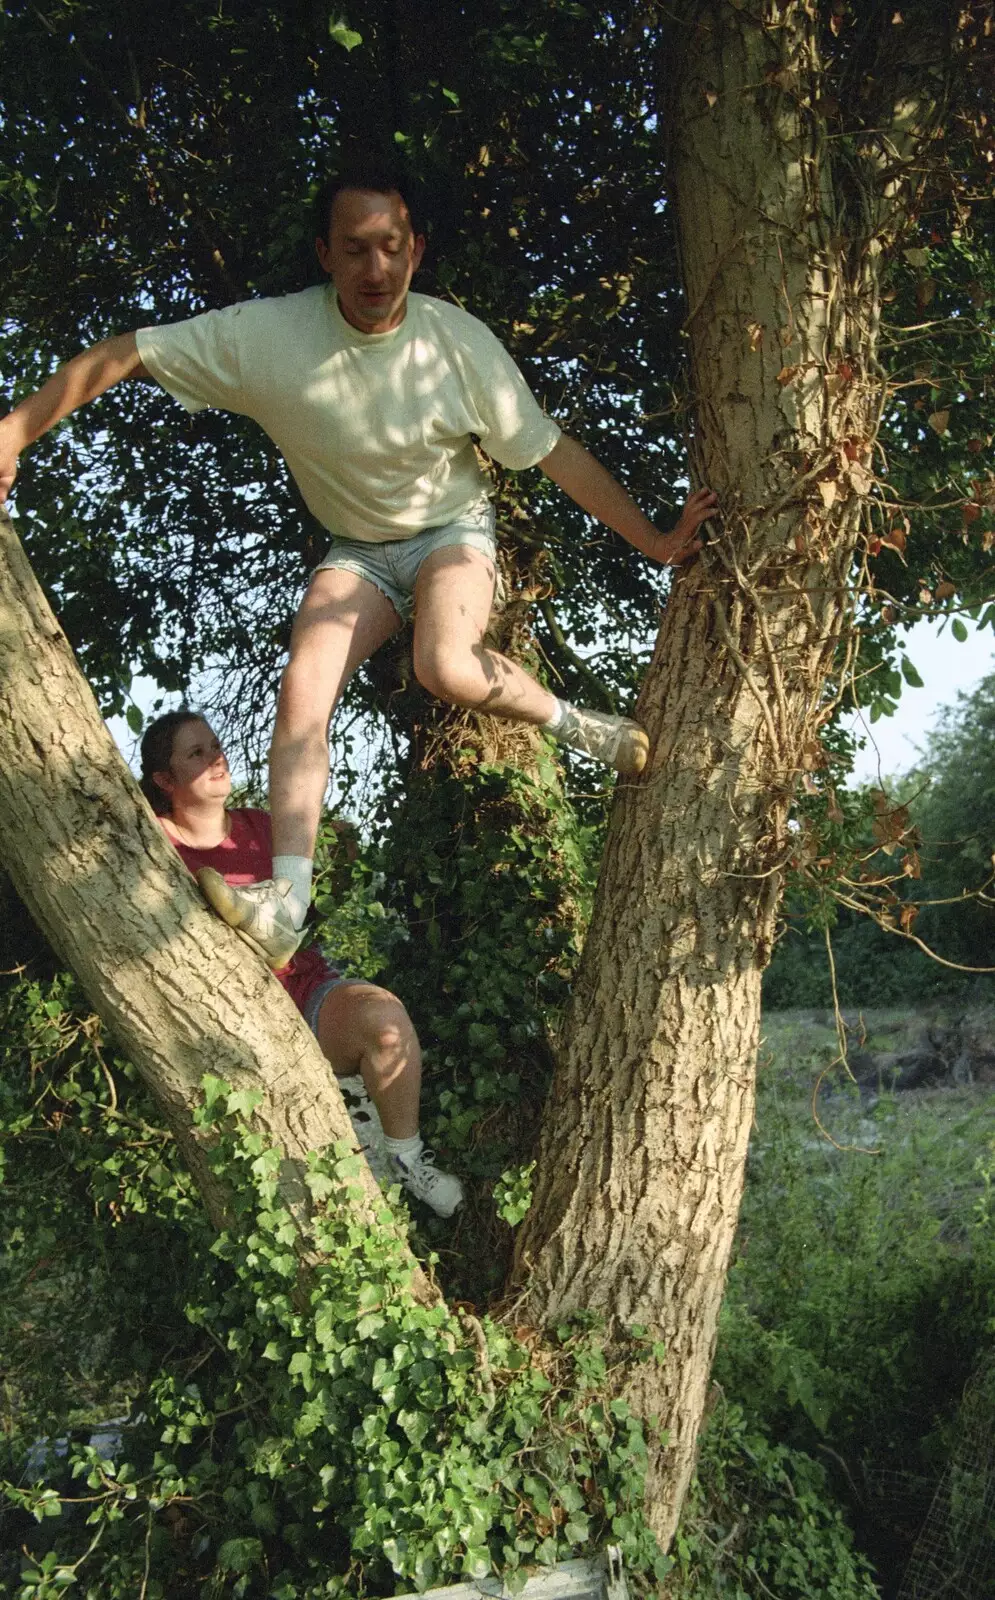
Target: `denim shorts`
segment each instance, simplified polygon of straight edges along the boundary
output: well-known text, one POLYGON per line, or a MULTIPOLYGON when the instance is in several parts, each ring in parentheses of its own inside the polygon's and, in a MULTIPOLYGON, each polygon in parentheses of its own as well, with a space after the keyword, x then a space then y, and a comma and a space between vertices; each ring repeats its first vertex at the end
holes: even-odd
POLYGON ((367 983, 364 979, 340 975, 321 980, 307 996, 302 1011, 303 1017, 313 1034, 318 1037, 318 1019, 324 1001, 331 992, 340 987, 367 983))
POLYGON ((427 528, 408 538, 385 542, 356 541, 334 536, 328 552, 314 570, 339 569, 353 573, 376 586, 391 602, 403 621, 408 621, 413 613, 413 595, 418 572, 427 556, 443 548, 465 545, 482 552, 496 565, 495 512, 489 499, 483 498, 458 518, 444 525, 427 528))

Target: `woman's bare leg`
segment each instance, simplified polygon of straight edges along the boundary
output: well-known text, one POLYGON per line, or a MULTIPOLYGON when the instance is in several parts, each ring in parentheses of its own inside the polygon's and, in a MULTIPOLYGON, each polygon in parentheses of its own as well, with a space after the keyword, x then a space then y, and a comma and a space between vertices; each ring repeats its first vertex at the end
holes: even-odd
POLYGON ((317 1037, 323 1052, 338 1077, 360 1075, 381 1119, 384 1132, 389 1138, 406 1139, 418 1133, 421 1078, 421 1052, 415 1029, 401 1002, 389 991, 370 983, 341 984, 327 995, 319 1011, 317 1037))

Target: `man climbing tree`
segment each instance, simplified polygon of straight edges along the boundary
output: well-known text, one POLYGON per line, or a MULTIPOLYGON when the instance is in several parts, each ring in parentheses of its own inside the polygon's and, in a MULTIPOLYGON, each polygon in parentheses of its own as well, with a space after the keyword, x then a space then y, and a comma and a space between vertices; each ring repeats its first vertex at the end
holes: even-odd
MULTIPOLYGON (((821 721, 848 670, 844 639, 858 573, 901 545, 901 517, 875 441, 891 399, 880 334, 887 273, 922 272, 939 230, 923 220, 926 185, 949 221, 970 203, 962 178, 989 172, 991 77, 978 70, 992 33, 990 5, 854 7, 776 0, 751 9, 729 0, 680 7, 676 25, 643 19, 621 34, 615 13, 598 21, 609 42, 595 89, 579 79, 570 104, 556 100, 545 5, 534 16, 537 47, 528 58, 543 90, 513 100, 524 44, 496 6, 479 24, 498 40, 486 98, 500 101, 501 162, 478 133, 452 160, 495 186, 478 203, 481 229, 500 201, 503 249, 536 190, 535 232, 552 239, 557 217, 543 183, 542 157, 571 159, 588 116, 594 129, 574 239, 595 237, 622 165, 611 153, 620 59, 640 91, 630 118, 643 142, 668 137, 670 205, 681 243, 697 474, 722 494, 723 531, 675 582, 640 706, 654 754, 616 803, 594 917, 545 1121, 534 1198, 519 1239, 515 1306, 523 1325, 567 1327, 575 1310, 604 1318, 611 1376, 649 1426, 648 1512, 662 1544, 669 1540, 693 1463, 751 1121, 761 982, 793 839, 787 813, 800 775, 822 776, 821 721)), ((121 875, 171 939, 206 939, 195 902, 172 908, 175 886, 141 819, 135 836, 106 761, 95 783, 82 739, 65 760, 65 734, 38 691, 29 727, 22 727, 13 652, 2 772, 4 851, 24 896, 60 860, 45 829, 70 815, 85 843, 39 915, 96 991, 117 993, 135 950, 85 899, 94 884, 105 918, 121 875), (86 969, 87 946, 103 938, 111 956, 100 973, 86 969), (44 816, 28 799, 51 793, 44 816), (73 941, 84 909, 87 938, 73 941)), ((132 1014, 128 1044, 181 1123, 197 1095, 187 996, 178 997, 170 951, 150 940, 140 958, 159 1024, 179 1020, 168 1049, 132 1014), (180 1086, 166 1072, 176 1049, 190 1069, 180 1086)), ((588 296, 622 314, 638 271, 646 271, 632 344, 659 309, 659 284, 636 249, 610 272, 584 258, 591 282, 558 273, 542 338, 554 338, 588 296)), ((432 1546, 448 1574, 479 1544, 498 1567, 521 1554, 490 1498, 432 1546)), ((308 1384, 308 1421, 324 1404, 324 1348, 303 1314, 265 1359, 308 1384)), ((424 1397, 403 1411, 390 1384, 391 1401, 367 1401, 361 1448, 423 1439, 424 1397)), ((979 575, 958 524, 954 555, 936 539, 889 580, 915 595, 945 562, 962 561, 967 592, 979 575)), ((402 1479, 385 1471, 374 1492, 335 1484, 354 1551, 387 1534, 367 1510, 402 1479)), ((271 999, 234 969, 228 940, 210 981, 240 986, 219 1034, 229 1072, 238 1022, 271 999)), ((358 82, 366 95, 400 83, 426 42, 394 33, 358 82)), ((491 1446, 502 1380, 482 1357, 474 1431, 466 1460, 491 1446)), ((334 1123, 317 1116, 301 1134, 287 1096, 266 1134, 320 1142, 334 1123)), ((661 213, 656 167, 653 194, 634 184, 626 217, 650 229, 661 213)), ((593 1475, 572 1484, 569 1498, 595 1517, 607 1502, 593 1475)), ((913 446, 926 452, 944 424, 911 416, 913 446)), ((595 365, 603 343, 599 327, 565 361, 595 365)), ((391 1557, 406 1575, 417 1572, 413 1538, 391 1557)), ((199 994, 195 1028, 210 1033, 212 1001, 199 994)), ((374 1371, 383 1386, 397 1365, 387 1344, 374 1371)), ((321 1080, 310 1075, 307 1108, 323 1110, 321 1080)), ((168 179, 142 171, 143 192, 165 193, 168 179)), ((586 12, 570 46, 591 49, 586 12)), ((308 105, 309 85, 297 84, 285 104, 308 105)), ((136 143, 145 138, 143 99, 134 111, 136 143)), ((15 596, 4 640, 27 608, 15 596)), ((337 1343, 331 1357, 337 1379, 349 1369, 337 1343)), ((108 227, 115 263, 125 223, 108 227)), ((87 41, 95 50, 107 29, 102 14, 87 41)), ((556 1553, 555 1517, 538 1512, 556 1553)), ((486 1473, 486 1495, 498 1495, 502 1475, 486 1473)), ((184 1150, 197 1162, 199 1141, 188 1131, 184 1150)), ((458 86, 472 104, 474 73, 458 86)), ((282 1415, 302 1415, 297 1392, 282 1415)), ((69 678, 61 656, 50 677, 69 678)))
POLYGON ((693 495, 673 533, 661 534, 596 459, 543 414, 501 346, 482 324, 453 305, 408 292, 426 245, 394 174, 372 170, 345 175, 320 192, 316 252, 331 285, 281 299, 241 303, 179 325, 121 335, 80 355, 0 422, 0 499, 11 489, 20 450, 56 422, 124 378, 155 377, 192 411, 209 404, 253 416, 278 445, 311 511, 333 538, 314 575, 294 625, 270 756, 270 799, 273 822, 273 880, 233 889, 211 878, 202 885, 215 907, 275 969, 284 966, 300 943, 311 891, 314 848, 328 776, 328 724, 349 676, 415 612, 414 661, 418 680, 444 700, 539 725, 554 738, 627 774, 639 773, 648 757, 645 732, 626 718, 564 704, 513 661, 483 644, 495 586, 494 516, 471 437, 508 468, 539 466, 586 511, 611 526, 651 560, 679 563, 697 549, 696 530, 714 508, 716 497, 703 490, 693 495))

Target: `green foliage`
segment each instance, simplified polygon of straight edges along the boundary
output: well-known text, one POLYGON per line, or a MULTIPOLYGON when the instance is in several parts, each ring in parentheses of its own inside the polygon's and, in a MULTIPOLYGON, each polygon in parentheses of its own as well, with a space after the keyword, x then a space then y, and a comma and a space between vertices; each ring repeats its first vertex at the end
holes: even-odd
POLYGON ((944 714, 938 727, 926 735, 924 757, 910 773, 895 781, 891 798, 876 788, 853 792, 818 785, 798 806, 799 833, 794 872, 787 891, 785 932, 765 977, 765 1001, 770 1009, 831 1005, 832 989, 824 932, 830 931, 840 999, 845 1006, 883 1006, 951 995, 991 998, 995 976, 963 969, 995 967, 995 929, 990 890, 995 848, 995 678, 989 677, 944 714), (839 902, 840 882, 852 902, 864 880, 896 879, 881 905, 889 928, 839 902), (943 965, 890 930, 900 925, 902 907, 918 908, 909 928, 950 965, 943 965))
POLYGON ((674 1546, 675 1572, 662 1591, 676 1600, 710 1600, 718 1595, 731 1600, 752 1600, 759 1594, 776 1594, 779 1600, 874 1600, 879 1593, 866 1560, 854 1551, 852 1534, 834 1500, 824 1467, 804 1453, 775 1443, 746 1417, 742 1408, 721 1400, 705 1428, 696 1479, 689 1494, 674 1546))
POLYGON ((950 1448, 948 1433, 968 1378, 995 1325, 995 1235, 986 1203, 995 1141, 995 1111, 976 1091, 946 1091, 943 1108, 881 1099, 869 1116, 844 1095, 822 1103, 822 1114, 838 1145, 818 1136, 805 1094, 790 1087, 811 1075, 789 1062, 771 1075, 761 1093, 735 1257, 722 1314, 714 1377, 755 1428, 789 1449, 824 1454, 837 1495, 852 1499, 865 1550, 892 1568, 910 1553, 895 1537, 905 1518, 875 1486, 917 1481, 929 1490, 950 1448), (859 1499, 852 1485, 866 1486, 859 1499))
POLYGON ((141 1582, 149 1596, 276 1595, 285 1600, 390 1587, 394 1579, 417 1587, 502 1570, 514 1576, 615 1539, 633 1571, 665 1570, 640 1510, 646 1452, 641 1426, 616 1398, 595 1330, 565 1328, 548 1344, 522 1344, 506 1328, 416 1303, 409 1290, 409 1260, 393 1216, 384 1205, 372 1226, 357 1220, 345 1203, 359 1164, 346 1145, 312 1159, 306 1181, 318 1211, 315 1240, 318 1258, 304 1289, 293 1247, 297 1224, 277 1200, 278 1155, 241 1121, 248 1103, 209 1078, 199 1122, 233 1197, 234 1225, 214 1239, 196 1207, 176 1214, 177 1245, 192 1268, 185 1314, 192 1331, 181 1356, 174 1348, 141 1392, 141 1409, 110 1462, 85 1443, 70 1448, 68 1485, 6 1483, 7 1502, 39 1523, 15 1595, 53 1596, 73 1573, 79 1594, 131 1600, 141 1582))
POLYGON ((995 923, 990 893, 995 849, 995 677, 989 676, 968 696, 962 695, 926 739, 924 758, 906 780, 912 815, 923 837, 923 878, 921 899, 948 902, 925 907, 917 930, 949 959, 973 966, 995 966, 995 923))
POLYGON ((458 1153, 466 1171, 492 1183, 506 1165, 527 1155, 551 1071, 547 1038, 564 1005, 586 925, 596 863, 594 831, 578 824, 549 760, 533 778, 511 765, 475 764, 472 749, 462 749, 459 758, 472 770, 459 775, 439 769, 411 777, 391 808, 391 830, 377 858, 387 891, 402 913, 411 938, 393 950, 389 976, 414 1017, 432 1066, 424 1098, 433 1138, 458 1153))
POLYGON ((315 879, 312 900, 313 931, 317 942, 335 962, 347 969, 352 976, 376 980, 390 967, 398 948, 411 937, 400 916, 389 904, 389 885, 383 872, 373 865, 369 851, 361 851, 352 829, 337 833, 336 826, 324 822, 319 831, 315 859, 315 879))
POLYGON ((3 1434, 11 1448, 40 1433, 61 1433, 79 1417, 92 1420, 121 1409, 185 1327, 180 1303, 190 1284, 188 1261, 175 1247, 176 1225, 201 1213, 190 1176, 177 1164, 172 1140, 126 1062, 106 1051, 101 1033, 72 980, 61 974, 49 981, 25 981, 0 987, 0 1190, 5 1225, 0 1258, 0 1345, 4 1352, 4 1378, 0 1398, 3 1434))
POLYGON ((503 1172, 494 1187, 495 1204, 498 1215, 511 1226, 516 1226, 527 1213, 532 1203, 532 1192, 531 1177, 537 1163, 533 1161, 503 1172))

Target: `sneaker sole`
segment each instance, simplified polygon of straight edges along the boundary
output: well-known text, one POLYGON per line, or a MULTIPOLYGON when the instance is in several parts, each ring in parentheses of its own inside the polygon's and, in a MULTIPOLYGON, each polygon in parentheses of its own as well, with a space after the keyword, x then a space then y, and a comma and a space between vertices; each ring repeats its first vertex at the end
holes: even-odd
POLYGON ((643 729, 636 727, 631 730, 627 730, 625 742, 620 748, 614 766, 621 776, 635 776, 642 772, 646 766, 649 756, 649 738, 643 729))
POLYGON ((243 914, 243 908, 232 893, 229 885, 215 869, 204 867, 197 872, 197 882, 210 906, 233 931, 274 971, 282 970, 289 964, 303 937, 303 930, 292 945, 283 948, 276 954, 272 953, 244 927, 239 925, 237 918, 243 914))

